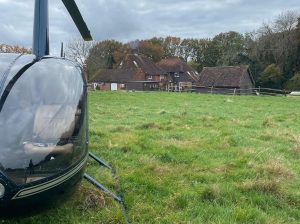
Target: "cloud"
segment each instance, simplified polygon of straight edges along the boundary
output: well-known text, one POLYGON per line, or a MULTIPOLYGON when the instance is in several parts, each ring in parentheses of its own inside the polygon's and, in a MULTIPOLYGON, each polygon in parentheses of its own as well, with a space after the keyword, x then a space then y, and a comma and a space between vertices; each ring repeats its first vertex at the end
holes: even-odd
MULTIPOLYGON (((88 25, 95 40, 114 39, 125 42, 130 40, 150 38, 154 36, 171 36, 202 38, 212 37, 218 33, 233 30, 243 33, 255 30, 264 22, 270 21, 281 12, 285 10, 297 10, 300 14, 300 6, 298 0, 253 0, 251 1, 245 0, 133 0, 123 1, 119 0, 75 0, 85 20, 88 25)), ((0 8, 3 9, 0 15, 0 42, 11 44, 18 44, 27 47, 31 47, 32 43, 33 12, 34 0, 0 0, 0 8)), ((79 37, 80 35, 63 5, 61 0, 49 0, 50 30, 50 39, 52 52, 59 53, 60 42, 66 42, 79 37)))

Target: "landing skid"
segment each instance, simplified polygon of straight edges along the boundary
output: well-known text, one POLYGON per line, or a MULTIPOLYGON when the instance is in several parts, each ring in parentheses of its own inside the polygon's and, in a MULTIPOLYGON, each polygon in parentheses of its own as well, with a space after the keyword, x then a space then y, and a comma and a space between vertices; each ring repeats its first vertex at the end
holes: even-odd
MULTIPOLYGON (((115 194, 107 188, 92 177, 86 173, 85 173, 83 177, 89 182, 99 189, 111 196, 115 201, 119 203, 122 209, 125 221, 126 224, 130 224, 128 216, 124 202, 121 196, 119 196, 115 194)), ((115 175, 115 171, 109 164, 102 160, 91 152, 89 152, 89 157, 96 161, 99 165, 108 169, 110 169, 114 177, 115 175)))

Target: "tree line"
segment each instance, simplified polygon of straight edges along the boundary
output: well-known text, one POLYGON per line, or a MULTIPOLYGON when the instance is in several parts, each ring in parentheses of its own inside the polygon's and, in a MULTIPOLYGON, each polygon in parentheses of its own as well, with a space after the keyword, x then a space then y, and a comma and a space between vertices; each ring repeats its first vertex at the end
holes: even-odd
MULTIPOLYGON (((69 43, 66 50, 67 57, 77 60, 85 69, 90 79, 104 69, 117 68, 124 57, 128 53, 138 53, 143 54, 151 58, 155 63, 165 58, 179 57, 199 72, 205 67, 222 66, 248 65, 256 82, 256 86, 292 90, 296 89, 300 90, 300 16, 294 11, 285 11, 280 14, 272 21, 268 23, 264 23, 256 30, 252 32, 243 34, 233 31, 218 34, 212 38, 183 38, 170 36, 166 37, 154 37, 150 39, 131 41, 127 43, 123 43, 115 40, 107 40, 95 42, 85 42, 80 40, 76 40, 69 43)), ((5 44, 0 44, 0 53, 6 52, 31 53, 31 50, 18 46, 13 46, 5 44)))
POLYGON ((0 42, 0 53, 14 53, 29 54, 31 53, 31 49, 27 49, 27 48, 21 46, 15 45, 1 44, 0 42))
POLYGON ((100 70, 105 69, 116 68, 127 53, 138 53, 143 54, 151 58, 155 63, 165 58, 179 57, 199 72, 205 67, 220 66, 226 66, 249 65, 251 71, 257 86, 282 89, 300 89, 300 18, 295 11, 285 11, 280 14, 272 21, 268 23, 263 23, 260 28, 252 32, 243 34, 233 31, 218 34, 212 38, 184 38, 168 36, 169 37, 154 37, 150 39, 142 40, 137 40, 126 43, 122 43, 115 40, 107 40, 96 42, 84 47, 82 42, 76 41, 68 45, 68 53, 75 59, 79 57, 82 64, 86 67, 89 77, 93 77, 100 70), (81 49, 86 60, 82 61, 83 55, 79 52, 73 53, 81 49))

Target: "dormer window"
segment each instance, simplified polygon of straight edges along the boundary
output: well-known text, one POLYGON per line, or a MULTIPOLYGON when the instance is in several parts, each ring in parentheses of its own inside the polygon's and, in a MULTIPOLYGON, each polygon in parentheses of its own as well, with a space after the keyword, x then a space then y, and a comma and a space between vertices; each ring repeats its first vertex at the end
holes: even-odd
POLYGON ((179 78, 179 73, 175 73, 174 76, 175 78, 179 78))
POLYGON ((153 79, 152 75, 149 75, 148 78, 148 80, 152 80, 153 79))

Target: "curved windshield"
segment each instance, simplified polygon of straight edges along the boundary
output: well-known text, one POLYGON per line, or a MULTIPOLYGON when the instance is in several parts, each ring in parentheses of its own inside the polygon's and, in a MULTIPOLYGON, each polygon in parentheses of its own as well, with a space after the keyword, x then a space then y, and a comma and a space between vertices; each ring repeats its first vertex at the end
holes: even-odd
POLYGON ((48 58, 36 63, 25 72, 17 81, 13 86, 8 95, 2 108, 0 116, 0 169, 13 180, 18 184, 23 184, 42 179, 61 171, 67 168, 76 162, 82 157, 85 150, 85 124, 84 126, 85 118, 84 84, 80 69, 68 61, 59 59, 48 58))
POLYGON ((2 79, 5 73, 5 72, 14 61, 15 60, 20 56, 17 54, 7 54, 1 53, 0 56, 0 79, 2 79))
POLYGON ((3 92, 7 84, 12 77, 25 65, 30 63, 35 59, 35 55, 25 55, 10 53, 0 53, 0 94, 2 95, 3 92))

